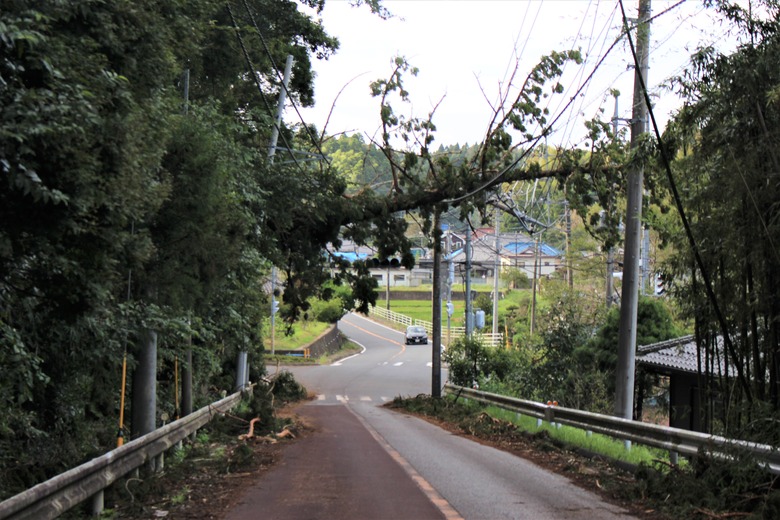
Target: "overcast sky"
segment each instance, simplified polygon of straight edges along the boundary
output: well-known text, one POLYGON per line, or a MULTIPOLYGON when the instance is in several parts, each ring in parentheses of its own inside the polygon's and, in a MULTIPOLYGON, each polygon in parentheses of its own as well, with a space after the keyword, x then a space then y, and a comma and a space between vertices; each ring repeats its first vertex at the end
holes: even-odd
MULTIPOLYGON (((583 121, 594 117, 601 108, 608 120, 614 111, 614 99, 608 92, 614 88, 620 90, 620 117, 629 118, 633 79, 630 51, 626 43, 617 44, 602 65, 596 66, 619 33, 622 22, 618 0, 387 0, 383 3, 395 17, 384 21, 365 8, 351 8, 346 0, 327 0, 322 17, 326 30, 341 41, 340 51, 328 60, 315 63, 315 108, 302 111, 306 121, 322 129, 335 101, 327 128, 328 134, 360 132, 369 138, 376 136, 379 125, 378 101, 370 96, 369 82, 389 76, 394 56, 401 55, 421 70, 416 78, 408 78, 405 85, 411 94, 411 104, 395 104, 395 112, 423 118, 440 102, 434 118, 437 144, 474 143, 483 139, 498 93, 507 88, 507 78, 518 59, 521 71, 515 82, 519 85, 541 56, 553 50, 580 48, 586 57, 584 65, 567 67, 563 82, 566 92, 548 105, 554 118, 561 113, 551 145, 576 146, 583 137, 583 121), (594 80, 576 94, 591 73, 594 80), (565 106, 574 95, 575 102, 565 106)), ((653 16, 664 12, 652 25, 649 82, 653 91, 659 93, 658 85, 683 69, 691 52, 699 45, 725 41, 723 29, 699 0, 689 0, 676 8, 677 1, 652 0, 653 16)), ((665 92, 656 99, 658 117, 662 119, 680 102, 665 92)), ((624 0, 628 16, 636 16, 638 0, 624 0)), ((294 113, 287 111, 287 123, 293 123, 294 113)))

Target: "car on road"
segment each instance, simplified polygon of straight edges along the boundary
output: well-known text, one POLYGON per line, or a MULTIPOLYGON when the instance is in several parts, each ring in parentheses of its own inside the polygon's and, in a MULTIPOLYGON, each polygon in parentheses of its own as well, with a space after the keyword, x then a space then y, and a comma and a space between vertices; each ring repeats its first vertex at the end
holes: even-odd
POLYGON ((417 343, 422 344, 428 344, 428 338, 427 333, 424 327, 415 325, 416 326, 408 326, 406 330, 405 337, 405 344, 413 344, 417 343))

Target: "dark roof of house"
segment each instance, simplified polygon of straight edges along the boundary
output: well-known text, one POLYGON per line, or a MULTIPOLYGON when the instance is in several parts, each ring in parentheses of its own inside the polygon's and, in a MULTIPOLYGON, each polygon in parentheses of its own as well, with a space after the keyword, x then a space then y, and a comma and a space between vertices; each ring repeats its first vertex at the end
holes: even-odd
MULTIPOLYGON (((700 363, 698 351, 694 336, 690 335, 637 348, 637 363, 649 367, 654 367, 663 372, 668 371, 691 373, 698 373, 700 363)), ((714 366, 720 366, 718 371, 722 373, 724 365, 722 354, 714 366)), ((701 358, 701 372, 708 372, 701 358)), ((722 342, 718 338, 718 348, 722 353, 722 342)))

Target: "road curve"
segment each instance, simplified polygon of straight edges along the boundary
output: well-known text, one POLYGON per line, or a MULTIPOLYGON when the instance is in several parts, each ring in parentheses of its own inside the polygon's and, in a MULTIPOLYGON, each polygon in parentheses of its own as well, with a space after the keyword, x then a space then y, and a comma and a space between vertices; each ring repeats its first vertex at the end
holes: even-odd
POLYGON ((283 461, 268 472, 247 492, 238 506, 223 518, 230 520, 267 519, 426 519, 430 518, 459 519, 632 519, 627 512, 578 487, 563 477, 545 470, 526 460, 449 433, 422 420, 380 407, 394 396, 430 393, 431 371, 431 346, 404 346, 402 334, 352 314, 339 323, 340 329, 366 347, 362 354, 330 366, 296 367, 292 369, 297 379, 317 394, 317 399, 299 408, 298 414, 311 421, 317 430, 285 451, 283 461))

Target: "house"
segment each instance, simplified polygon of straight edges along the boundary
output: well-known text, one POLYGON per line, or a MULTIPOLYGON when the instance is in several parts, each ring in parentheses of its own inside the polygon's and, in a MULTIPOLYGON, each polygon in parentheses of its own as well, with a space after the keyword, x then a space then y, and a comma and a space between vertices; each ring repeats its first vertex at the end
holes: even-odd
MULTIPOLYGON (((377 258, 375 249, 368 246, 362 246, 349 242, 344 242, 337 251, 329 249, 327 254, 334 258, 345 260, 351 264, 357 261, 370 261, 369 271, 378 284, 380 288, 389 287, 407 287, 420 284, 419 280, 415 283, 412 278, 412 272, 402 266, 400 258, 396 257, 384 259, 377 258)), ((425 253, 419 248, 414 248, 418 251, 413 251, 416 257, 425 253)))
POLYGON ((559 268, 563 268, 562 257, 562 253, 554 247, 544 243, 527 240, 508 243, 504 247, 502 268, 513 268, 518 269, 526 273, 530 279, 535 278, 534 273, 539 277, 548 277, 556 272, 559 268))
POLYGON ((700 374, 734 374, 734 367, 726 361, 722 341, 719 337, 716 351, 720 354, 710 357, 708 366, 700 353, 693 336, 690 335, 675 339, 638 347, 636 358, 637 366, 652 373, 663 375, 669 377, 669 408, 670 426, 695 431, 705 432, 707 429, 704 423, 705 414, 702 406, 705 401, 700 384, 700 374))
MULTIPOLYGON (((507 233, 498 235, 498 254, 499 272, 514 268, 524 271, 530 279, 537 277, 548 277, 563 267, 562 253, 555 248, 542 242, 538 242, 527 235, 516 233, 507 233)), ((489 228, 476 229, 472 236, 471 247, 472 283, 488 283, 492 284, 497 260, 495 231, 489 228)), ((444 255, 444 263, 453 262, 456 266, 455 273, 456 277, 462 276, 465 268, 465 247, 444 255)))
MULTIPOLYGON (((471 234, 471 284, 493 284, 497 260, 499 265, 499 272, 514 268, 524 271, 530 279, 537 277, 549 277, 563 266, 562 253, 553 247, 521 233, 510 233, 500 234, 498 238, 499 249, 498 258, 496 252, 496 236, 493 228, 479 228, 471 234)), ((371 275, 377 280, 379 287, 416 286, 433 283, 433 255, 431 250, 420 247, 412 248, 416 258, 416 265, 411 271, 401 267, 399 258, 382 259, 376 258, 376 249, 366 246, 359 246, 350 242, 343 242, 338 251, 329 250, 328 254, 346 260, 351 263, 358 260, 369 260, 374 264, 370 269, 371 275)), ((442 272, 444 277, 448 278, 449 264, 453 263, 453 272, 454 284, 465 280, 465 237, 446 229, 443 236, 442 272)))

